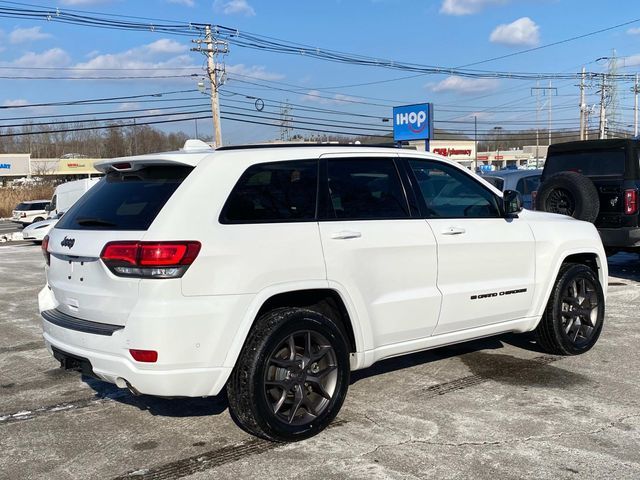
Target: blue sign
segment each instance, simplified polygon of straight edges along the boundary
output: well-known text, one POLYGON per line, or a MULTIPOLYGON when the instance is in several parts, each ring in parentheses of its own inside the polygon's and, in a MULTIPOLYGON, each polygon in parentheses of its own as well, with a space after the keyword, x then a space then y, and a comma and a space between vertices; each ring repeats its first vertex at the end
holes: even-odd
POLYGON ((11 164, 7 163, 0 163, 0 169, 11 169, 11 164))
POLYGON ((393 123, 394 141, 419 140, 429 140, 433 138, 433 105, 430 103, 401 106, 393 108, 393 123))

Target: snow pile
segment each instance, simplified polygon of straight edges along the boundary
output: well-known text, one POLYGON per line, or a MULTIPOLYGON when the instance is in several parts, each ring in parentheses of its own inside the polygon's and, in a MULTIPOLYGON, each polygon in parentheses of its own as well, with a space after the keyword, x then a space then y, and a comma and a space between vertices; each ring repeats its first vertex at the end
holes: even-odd
POLYGON ((15 241, 22 241, 23 239, 23 235, 21 231, 17 231, 19 232, 12 232, 8 233, 0 234, 0 243, 15 241))

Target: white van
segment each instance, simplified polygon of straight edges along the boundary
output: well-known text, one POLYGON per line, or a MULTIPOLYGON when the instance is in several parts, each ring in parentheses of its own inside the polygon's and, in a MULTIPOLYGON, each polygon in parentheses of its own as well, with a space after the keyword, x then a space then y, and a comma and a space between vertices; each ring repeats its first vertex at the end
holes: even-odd
POLYGON ((56 187, 55 191, 50 203, 48 218, 57 218, 60 214, 65 212, 93 186, 101 179, 99 178, 88 178, 64 183, 56 187))

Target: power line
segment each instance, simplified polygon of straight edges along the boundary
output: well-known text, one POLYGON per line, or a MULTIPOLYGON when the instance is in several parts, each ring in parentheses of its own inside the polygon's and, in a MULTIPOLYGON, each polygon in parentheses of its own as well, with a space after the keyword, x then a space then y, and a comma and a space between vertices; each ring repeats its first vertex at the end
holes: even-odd
POLYGON ((160 97, 166 95, 171 95, 181 93, 192 93, 198 91, 194 89, 189 89, 185 90, 181 90, 135 95, 126 96, 108 97, 94 99, 78 100, 43 103, 12 105, 0 105, 0 110, 23 108, 46 107, 60 106, 87 105, 96 102, 102 102, 137 99, 151 97, 160 97))

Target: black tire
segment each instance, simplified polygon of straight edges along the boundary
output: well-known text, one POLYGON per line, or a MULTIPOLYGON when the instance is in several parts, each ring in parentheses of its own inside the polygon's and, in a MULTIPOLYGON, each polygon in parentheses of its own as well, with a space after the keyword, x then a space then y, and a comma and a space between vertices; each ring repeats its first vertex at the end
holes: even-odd
POLYGON ((543 316, 535 331, 538 344, 546 352, 558 355, 575 355, 585 353, 595 345, 601 333, 604 321, 604 297, 601 285, 596 274, 587 266, 580 264, 564 264, 560 271, 543 316), (573 305, 580 300, 583 295, 586 300, 580 305, 573 305), (585 314, 589 311, 590 315, 585 314))
POLYGON ((36 217, 31 223, 31 224, 39 222, 44 220, 44 218, 40 217, 36 217))
POLYGON ((566 171, 557 173, 551 176, 540 185, 536 198, 536 210, 567 215, 582 220, 594 223, 598 215, 600 208, 599 196, 596 188, 591 180, 579 173, 566 171))
POLYGON ((348 389, 350 375, 349 352, 345 338, 341 330, 331 319, 314 311, 298 308, 282 308, 268 312, 259 318, 249 334, 239 358, 227 384, 227 392, 230 411, 235 420, 248 432, 265 439, 284 442, 303 440, 319 433, 333 420, 341 408, 348 389), (294 343, 293 349, 289 345, 292 338, 294 343), (314 348, 314 339, 319 340, 314 348))

